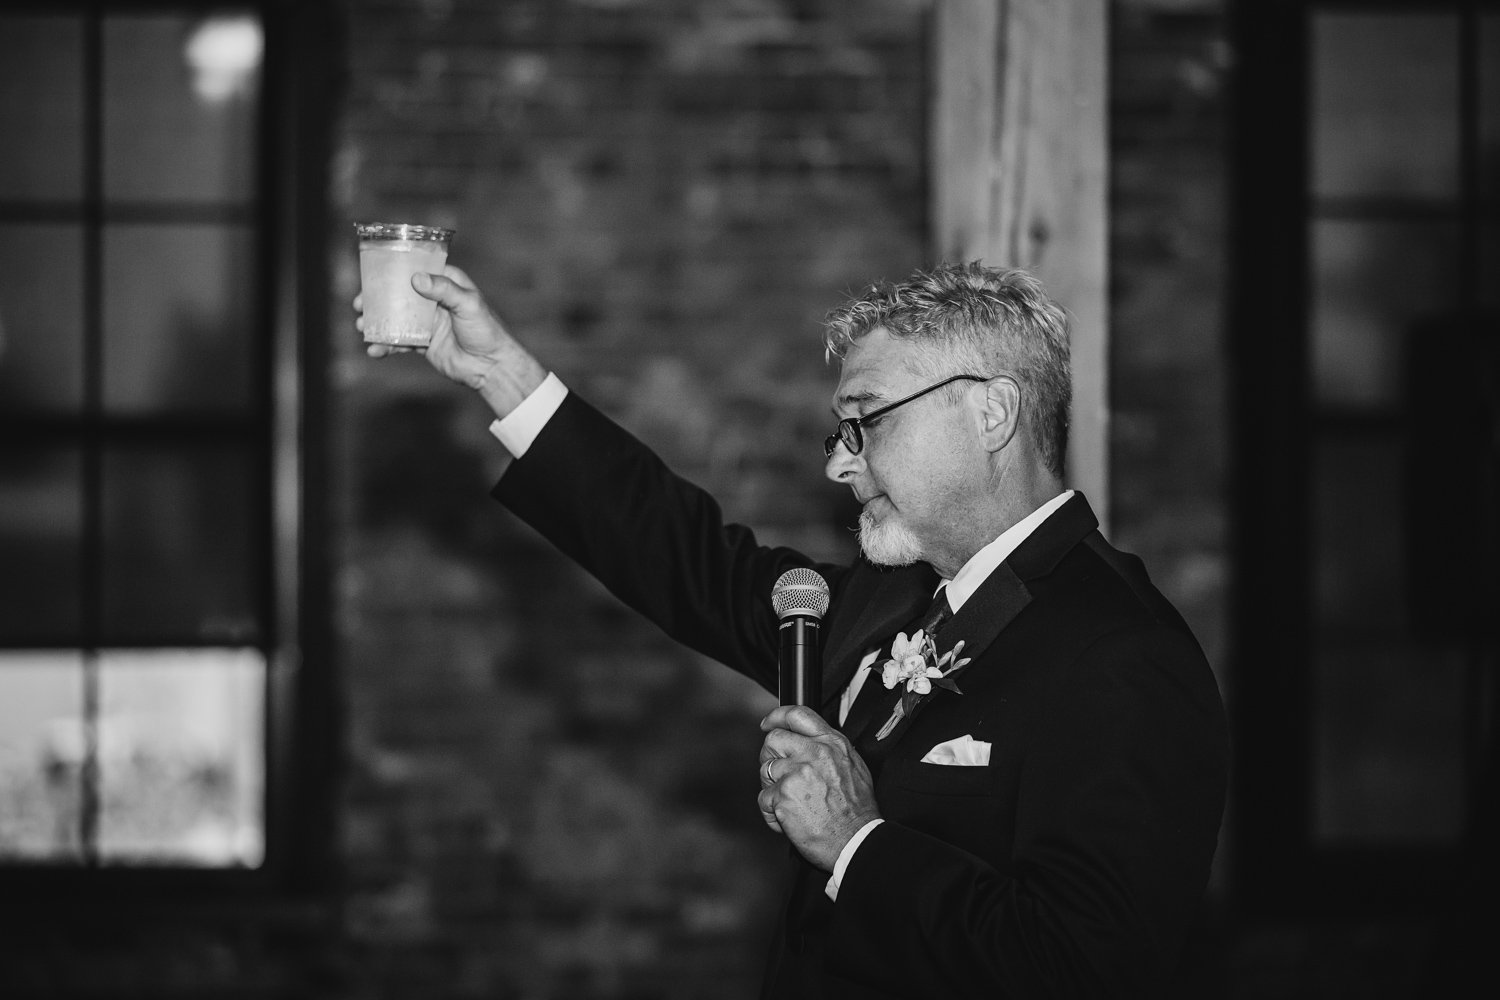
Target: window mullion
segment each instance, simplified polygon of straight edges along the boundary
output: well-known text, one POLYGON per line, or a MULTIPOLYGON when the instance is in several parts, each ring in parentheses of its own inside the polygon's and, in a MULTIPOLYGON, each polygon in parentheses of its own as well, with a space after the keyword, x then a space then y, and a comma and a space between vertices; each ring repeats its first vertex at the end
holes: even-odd
POLYGON ((79 837, 85 866, 99 865, 99 816, 101 799, 99 753, 99 669, 103 606, 103 454, 102 450, 103 348, 103 29, 101 12, 94 8, 83 14, 83 202, 83 410, 81 423, 82 515, 80 588, 83 668, 83 757, 79 775, 80 786, 79 837))

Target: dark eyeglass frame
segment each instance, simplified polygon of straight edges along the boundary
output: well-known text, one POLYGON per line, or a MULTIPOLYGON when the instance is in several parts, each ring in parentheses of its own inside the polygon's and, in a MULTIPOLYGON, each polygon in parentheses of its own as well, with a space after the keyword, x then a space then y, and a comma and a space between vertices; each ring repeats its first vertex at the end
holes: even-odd
POLYGON ((960 374, 942 380, 901 399, 876 409, 859 417, 845 418, 839 421, 834 433, 830 434, 824 441, 825 457, 830 457, 841 441, 852 456, 860 454, 863 448, 862 425, 950 383, 961 380, 968 380, 981 382, 988 381, 988 377, 960 374))

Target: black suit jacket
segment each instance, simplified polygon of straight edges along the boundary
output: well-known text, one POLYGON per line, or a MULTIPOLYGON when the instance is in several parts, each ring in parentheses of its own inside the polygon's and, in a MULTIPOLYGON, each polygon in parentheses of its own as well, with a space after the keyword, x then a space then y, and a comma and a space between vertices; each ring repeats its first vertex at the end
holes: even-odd
MULTIPOLYGON (((986 581, 940 634, 940 650, 962 640, 972 661, 958 677, 960 694, 937 689, 886 740, 851 732, 870 763, 883 822, 853 856, 834 903, 824 893, 827 874, 796 858, 784 916, 774 936, 763 995, 780 998, 1135 996, 1161 989, 1174 967, 1206 885, 1224 803, 1228 750, 1222 705, 1212 673, 1186 624, 1150 583, 1139 561, 1109 547, 1081 493, 1048 518, 986 581), (988 767, 922 764, 932 746, 965 735, 993 744, 988 767)), ((776 577, 792 566, 814 565, 829 581, 833 599, 825 623, 824 718, 835 719, 837 700, 863 656, 909 625, 928 603, 938 578, 926 565, 888 571, 861 561, 850 568, 813 563, 792 550, 759 546, 748 528, 725 524, 713 499, 668 471, 652 452, 572 393, 530 448, 504 475, 494 495, 667 633, 776 691, 777 620, 768 598, 776 577)))

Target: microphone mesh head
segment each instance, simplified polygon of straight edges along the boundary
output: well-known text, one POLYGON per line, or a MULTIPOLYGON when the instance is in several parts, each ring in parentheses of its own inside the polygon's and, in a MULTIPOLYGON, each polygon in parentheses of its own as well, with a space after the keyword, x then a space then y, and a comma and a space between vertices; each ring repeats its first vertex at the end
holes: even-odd
POLYGON ((772 591, 772 602, 779 619, 791 614, 798 613, 821 619, 828 609, 830 596, 828 583, 815 571, 804 568, 796 568, 783 573, 777 580, 772 591))

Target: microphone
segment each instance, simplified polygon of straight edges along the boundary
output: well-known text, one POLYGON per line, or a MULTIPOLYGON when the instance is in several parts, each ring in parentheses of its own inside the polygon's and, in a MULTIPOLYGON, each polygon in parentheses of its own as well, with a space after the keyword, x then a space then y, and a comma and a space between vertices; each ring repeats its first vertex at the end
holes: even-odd
POLYGON ((780 621, 778 660, 779 682, 779 701, 781 705, 804 705, 817 710, 821 704, 821 658, 819 638, 820 621, 827 610, 830 598, 829 587, 821 575, 811 569, 795 568, 782 574, 773 586, 771 599, 780 621))

